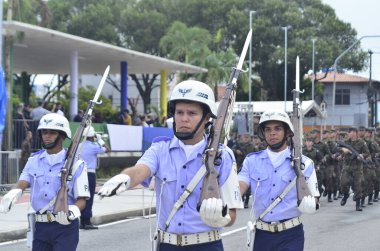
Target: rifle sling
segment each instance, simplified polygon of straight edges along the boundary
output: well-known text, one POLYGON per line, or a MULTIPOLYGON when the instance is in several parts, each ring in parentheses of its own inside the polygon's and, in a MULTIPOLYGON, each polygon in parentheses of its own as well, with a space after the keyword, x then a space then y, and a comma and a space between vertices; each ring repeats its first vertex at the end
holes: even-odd
MULTIPOLYGON (((43 208, 38 211, 38 214, 42 214, 46 212, 49 208, 55 204, 57 197, 57 195, 56 195, 49 201, 50 202, 43 207, 43 208)), ((85 162, 82 160, 78 160, 74 165, 72 169, 72 173, 75 173, 79 166, 83 163, 85 162)))
POLYGON ((183 204, 193 191, 197 185, 204 176, 206 173, 206 166, 203 164, 191 181, 189 183, 184 191, 174 205, 174 206, 168 217, 167 221, 165 223, 165 230, 167 230, 171 221, 175 214, 178 210, 183 204))
MULTIPOLYGON (((260 220, 269 212, 282 201, 285 196, 289 193, 291 189, 295 186, 297 177, 296 175, 291 182, 292 183, 289 183, 282 193, 269 205, 259 217, 257 220, 260 220)), ((305 171, 304 169, 303 171, 305 171)))

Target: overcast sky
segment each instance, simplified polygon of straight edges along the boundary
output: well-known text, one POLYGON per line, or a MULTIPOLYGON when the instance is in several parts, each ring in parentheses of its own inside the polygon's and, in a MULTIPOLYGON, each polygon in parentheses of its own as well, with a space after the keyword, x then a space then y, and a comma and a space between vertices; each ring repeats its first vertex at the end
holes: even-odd
MULTIPOLYGON (((322 2, 331 6, 335 11, 337 16, 342 20, 351 24, 351 26, 358 32, 358 38, 369 35, 380 35, 380 0, 322 0, 322 2)), ((375 53, 372 56, 372 78, 380 81, 380 37, 378 38, 365 38, 361 40, 361 46, 366 51, 371 50, 375 53)), ((359 75, 369 78, 369 68, 367 71, 359 73, 359 75)), ((342 48, 342 53, 346 48, 342 48)))

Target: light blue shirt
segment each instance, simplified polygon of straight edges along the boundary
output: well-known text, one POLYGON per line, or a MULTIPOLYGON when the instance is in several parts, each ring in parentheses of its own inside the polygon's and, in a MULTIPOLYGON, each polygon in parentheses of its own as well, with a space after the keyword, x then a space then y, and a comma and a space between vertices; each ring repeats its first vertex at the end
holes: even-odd
MULTIPOLYGON (((202 166, 202 154, 206 146, 206 141, 199 147, 193 151, 187 160, 184 150, 179 146, 179 141, 176 137, 172 138, 160 137, 154 141, 150 148, 147 150, 137 163, 147 165, 150 169, 151 175, 156 177, 155 183, 156 195, 156 208, 159 228, 165 231, 165 223, 176 202, 182 194, 190 181, 202 166)), ((170 223, 169 227, 166 231, 171 233, 180 234, 189 234, 209 231, 215 229, 203 223, 197 210, 197 206, 199 202, 201 194, 201 189, 203 182, 203 177, 194 190, 174 216, 170 223)), ((231 173, 231 169, 234 159, 232 152, 226 148, 222 153, 222 162, 220 166, 214 166, 219 173, 219 187, 221 187, 231 173)))
MULTIPOLYGON (((41 150, 29 158, 21 174, 19 179, 29 183, 31 191, 30 196, 31 204, 34 210, 38 211, 47 205, 56 195, 61 185, 59 174, 64 163, 66 151, 64 155, 50 166, 46 157, 47 153, 46 150, 41 150)), ((85 165, 81 164, 74 174, 72 180, 68 184, 69 191, 68 194, 68 204, 70 205, 75 204, 76 199, 79 197, 89 197, 88 184, 87 180, 87 189, 79 189, 79 193, 75 186, 77 180, 81 175, 84 170, 85 173, 85 165)), ((52 211, 54 206, 51 206, 48 210, 52 211)))
POLYGON ((106 148, 99 145, 98 143, 87 140, 79 144, 78 148, 79 152, 81 150, 80 158, 86 162, 87 164, 88 169, 96 170, 97 166, 97 156, 98 154, 102 154, 106 152, 106 148))
MULTIPOLYGON (((268 155, 266 150, 265 150, 247 155, 243 163, 242 169, 238 175, 239 180, 251 186, 251 190, 254 204, 253 205, 256 217, 257 219, 284 190, 287 186, 294 178, 296 176, 290 160, 290 150, 288 149, 283 162, 276 169, 273 165, 268 155)), ((263 221, 268 222, 284 220, 300 216, 301 214, 297 206, 297 196, 296 187, 294 186, 281 202, 263 217, 263 221)), ((308 157, 304 156, 302 158, 303 163, 308 163, 305 167, 304 175, 308 180, 314 169, 313 162, 308 157)))

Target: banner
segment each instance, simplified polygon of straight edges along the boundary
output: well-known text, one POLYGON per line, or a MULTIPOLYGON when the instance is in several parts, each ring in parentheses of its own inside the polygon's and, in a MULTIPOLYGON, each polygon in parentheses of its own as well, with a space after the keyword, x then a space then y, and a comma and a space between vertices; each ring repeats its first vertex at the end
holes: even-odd
POLYGON ((7 101, 7 96, 5 82, 3 70, 0 64, 0 148, 2 145, 2 139, 3 131, 5 126, 6 120, 7 101))

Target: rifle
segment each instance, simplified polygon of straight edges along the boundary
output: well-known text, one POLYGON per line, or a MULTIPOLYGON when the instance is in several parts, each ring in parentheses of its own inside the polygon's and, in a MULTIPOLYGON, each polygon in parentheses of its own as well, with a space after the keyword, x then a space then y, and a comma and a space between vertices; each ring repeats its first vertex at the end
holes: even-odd
POLYGON ((359 154, 360 155, 351 145, 344 143, 346 142, 341 141, 337 141, 338 146, 345 148, 346 148, 351 151, 351 160, 356 159, 360 160, 361 161, 365 164, 370 164, 368 160, 362 159, 363 160, 359 159, 358 158, 359 154))
MULTIPOLYGON (((202 156, 206 169, 206 174, 203 182, 201 195, 198 210, 200 205, 204 199, 213 198, 220 198, 220 195, 218 181, 218 173, 215 168, 214 165, 217 156, 220 152, 219 147, 222 137, 222 131, 224 127, 226 132, 229 128, 230 117, 232 114, 232 109, 236 94, 237 80, 242 69, 243 62, 245 58, 252 35, 252 30, 250 30, 248 34, 240 57, 236 68, 233 68, 223 97, 218 107, 217 118, 214 120, 210 130, 208 144, 202 156), (226 121, 228 125, 225 125, 226 121)), ((226 207, 223 211, 223 215, 227 214, 226 207)))
POLYGON ((110 67, 108 65, 103 75, 93 100, 90 100, 87 108, 82 118, 82 120, 72 140, 66 155, 64 164, 60 172, 60 178, 61 186, 57 194, 55 203, 53 213, 57 213, 61 211, 68 213, 68 187, 67 182, 72 179, 72 169, 75 162, 76 153, 84 130, 87 125, 88 125, 92 115, 94 105, 103 103, 101 101, 97 102, 101 92, 104 85, 109 72, 110 67))
POLYGON ((299 205, 304 197, 311 196, 309 189, 306 183, 306 178, 301 170, 305 169, 302 166, 302 114, 300 103, 300 93, 304 93, 300 91, 299 74, 299 58, 297 55, 296 64, 296 87, 293 91, 293 109, 292 122, 294 129, 294 135, 291 141, 291 147, 292 165, 297 177, 296 179, 297 201, 297 205, 299 205))

